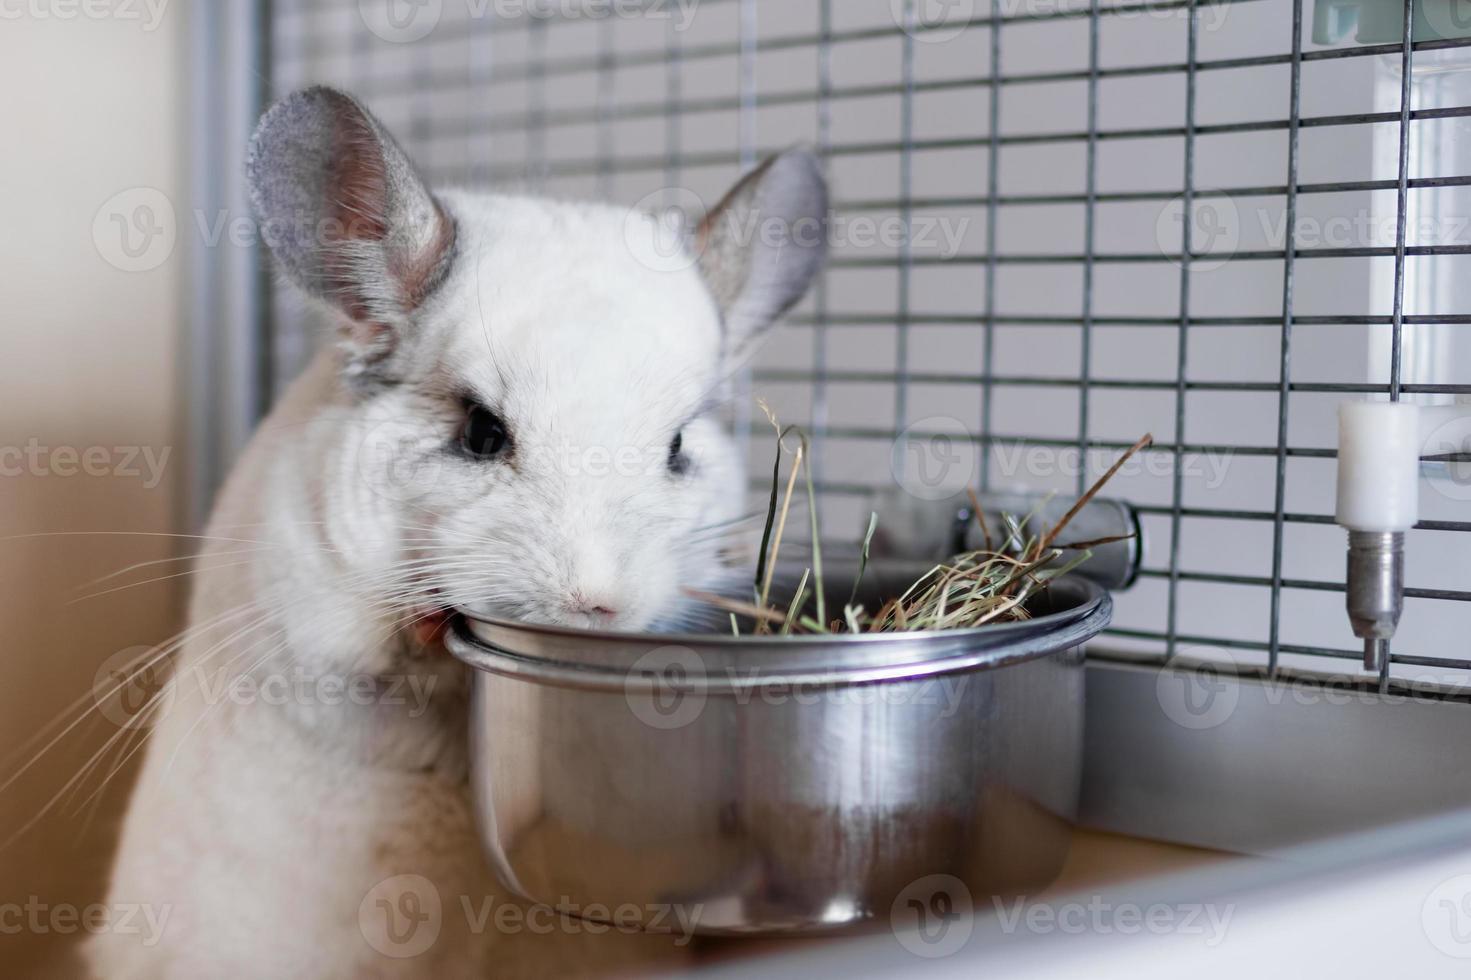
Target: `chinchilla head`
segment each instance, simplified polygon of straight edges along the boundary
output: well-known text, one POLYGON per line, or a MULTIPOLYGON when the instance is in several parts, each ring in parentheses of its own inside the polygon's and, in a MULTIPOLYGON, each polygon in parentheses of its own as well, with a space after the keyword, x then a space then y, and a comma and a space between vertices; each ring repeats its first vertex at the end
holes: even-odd
POLYGON ((514 196, 432 192, 384 127, 352 96, 320 86, 287 96, 266 113, 253 140, 247 171, 262 232, 286 276, 332 311, 340 327, 339 399, 331 439, 310 479, 363 588, 406 614, 428 607, 465 607, 537 622, 629 630, 676 625, 688 611, 682 588, 710 584, 730 524, 742 508, 744 479, 734 446, 713 416, 724 381, 762 333, 803 295, 825 258, 827 192, 815 158, 800 149, 776 156, 745 178, 672 250, 668 216, 514 196))

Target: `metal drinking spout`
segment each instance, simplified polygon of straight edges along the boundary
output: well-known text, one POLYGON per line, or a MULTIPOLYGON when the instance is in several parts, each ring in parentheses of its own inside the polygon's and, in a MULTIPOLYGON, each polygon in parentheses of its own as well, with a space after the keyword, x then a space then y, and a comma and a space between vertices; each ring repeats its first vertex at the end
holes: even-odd
POLYGON ((1347 583, 1347 607, 1354 634, 1364 640, 1364 665, 1366 670, 1377 671, 1387 653, 1389 642, 1395 633, 1403 608, 1404 582, 1404 534, 1400 532, 1349 531, 1347 583))
POLYGON ((1354 634, 1364 640, 1364 668, 1373 672, 1386 668, 1390 641, 1396 630, 1404 604, 1404 535, 1418 520, 1419 465, 1421 443, 1418 406, 1394 402, 1348 403, 1340 407, 1337 522, 1349 531, 1346 589, 1347 609, 1354 634))

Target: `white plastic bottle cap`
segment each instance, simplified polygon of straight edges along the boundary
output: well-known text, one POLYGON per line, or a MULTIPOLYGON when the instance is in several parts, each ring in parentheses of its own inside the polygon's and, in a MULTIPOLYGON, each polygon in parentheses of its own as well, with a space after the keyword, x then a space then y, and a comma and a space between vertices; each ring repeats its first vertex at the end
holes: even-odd
POLYGON ((1403 403, 1379 402, 1351 402, 1340 405, 1337 498, 1337 523, 1356 531, 1405 531, 1418 521, 1420 435, 1419 406, 1403 403))

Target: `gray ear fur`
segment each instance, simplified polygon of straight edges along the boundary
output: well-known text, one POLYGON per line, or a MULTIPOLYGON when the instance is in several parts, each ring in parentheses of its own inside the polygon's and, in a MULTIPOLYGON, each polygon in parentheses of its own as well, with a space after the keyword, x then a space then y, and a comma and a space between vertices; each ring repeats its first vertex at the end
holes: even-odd
POLYGON ((795 149, 773 156, 741 180, 700 224, 697 240, 700 270, 726 321, 728 353, 738 357, 748 352, 756 339, 804 295, 825 261, 827 250, 828 191, 817 157, 806 149, 795 149))
POLYGON ((252 200, 264 237, 286 273, 306 291, 335 305, 349 319, 348 338, 356 369, 364 371, 393 352, 413 313, 444 278, 454 252, 455 222, 433 196, 402 149, 359 101, 342 92, 319 85, 288 95, 266 111, 252 140, 246 167, 252 200))

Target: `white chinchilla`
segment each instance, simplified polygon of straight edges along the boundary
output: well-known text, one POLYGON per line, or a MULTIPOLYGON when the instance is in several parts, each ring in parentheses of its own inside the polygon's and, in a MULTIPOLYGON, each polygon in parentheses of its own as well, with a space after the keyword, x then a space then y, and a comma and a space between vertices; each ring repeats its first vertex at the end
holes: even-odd
POLYGON ((477 842, 468 797, 465 675, 425 627, 457 605, 547 623, 642 631, 689 623, 683 587, 716 587, 731 525, 742 510, 744 478, 734 445, 711 416, 724 380, 760 334, 801 297, 825 258, 827 192, 815 158, 802 150, 777 155, 739 183, 673 255, 660 218, 606 206, 470 193, 431 193, 384 127, 353 97, 324 87, 291 94, 264 115, 247 168, 262 230, 286 276, 336 312, 341 343, 321 354, 261 427, 216 503, 169 694, 158 704, 146 762, 128 813, 109 901, 150 911, 159 928, 93 936, 86 952, 101 977, 564 976, 677 966, 687 946, 671 937, 499 928, 483 911, 511 900, 490 875, 477 842))

